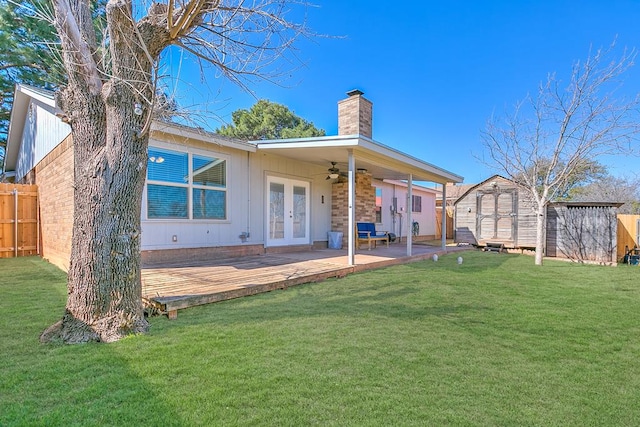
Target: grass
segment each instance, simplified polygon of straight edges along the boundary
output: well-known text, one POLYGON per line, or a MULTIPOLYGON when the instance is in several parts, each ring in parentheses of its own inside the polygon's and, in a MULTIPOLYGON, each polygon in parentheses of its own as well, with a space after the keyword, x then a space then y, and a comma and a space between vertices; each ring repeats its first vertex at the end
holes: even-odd
POLYGON ((38 344, 38 334, 62 315, 66 294, 64 273, 36 258, 0 260, 0 425, 84 426, 115 425, 388 425, 523 425, 532 426, 639 425, 640 415, 640 268, 587 266, 551 261, 536 269, 531 257, 468 251, 461 266, 456 264, 456 255, 444 256, 436 263, 431 261, 388 268, 237 300, 181 311, 177 321, 153 317, 151 333, 110 344, 92 344, 71 346, 38 344))

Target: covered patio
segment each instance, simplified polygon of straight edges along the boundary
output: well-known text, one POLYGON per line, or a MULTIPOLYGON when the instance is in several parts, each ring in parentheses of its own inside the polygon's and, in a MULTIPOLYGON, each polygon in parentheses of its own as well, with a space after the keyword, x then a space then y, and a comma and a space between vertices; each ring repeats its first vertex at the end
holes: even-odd
MULTIPOLYGON (((257 142, 259 150, 302 162, 319 165, 327 165, 332 164, 340 170, 345 172, 348 188, 346 208, 347 216, 343 230, 344 234, 347 238, 347 265, 354 266, 358 264, 356 257, 356 240, 353 232, 356 222, 363 220, 357 214, 358 199, 356 180, 356 173, 364 171, 374 179, 381 181, 390 180, 407 182, 407 206, 411 206, 412 190, 415 181, 436 183, 442 185, 443 197, 446 197, 446 183, 461 183, 463 178, 455 174, 391 148, 359 134, 297 139, 275 140, 257 142)), ((412 257, 414 248, 411 232, 406 234, 404 256, 412 257)), ((446 243, 446 225, 443 221, 441 234, 442 238, 440 249, 444 251, 446 243)), ((412 210, 407 208, 407 224, 412 223, 412 210)), ((445 217, 446 206, 442 205, 443 217, 445 217)))
POLYGON ((144 266, 142 272, 143 296, 147 302, 173 319, 177 318, 177 310, 280 289, 302 284, 321 281, 333 277, 343 277, 352 273, 433 258, 434 253, 440 255, 469 249, 469 247, 416 245, 412 246, 412 255, 406 256, 406 247, 402 244, 393 244, 388 248, 381 245, 370 251, 361 251, 354 255, 355 263, 350 265, 346 250, 325 249, 301 252, 275 253, 256 256, 177 262, 173 264, 151 265, 144 266))

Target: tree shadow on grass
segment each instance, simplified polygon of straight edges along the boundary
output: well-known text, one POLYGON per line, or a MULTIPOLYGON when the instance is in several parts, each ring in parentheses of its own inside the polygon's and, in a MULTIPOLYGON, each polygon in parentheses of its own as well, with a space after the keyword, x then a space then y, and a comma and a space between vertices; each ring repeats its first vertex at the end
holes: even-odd
POLYGON ((0 283, 2 322, 0 329, 0 358, 3 362, 0 371, 0 425, 172 425, 184 424, 170 403, 166 401, 148 376, 139 374, 134 366, 137 362, 135 354, 143 353, 144 357, 154 355, 135 350, 136 338, 112 344, 48 345, 40 344, 38 337, 43 330, 58 319, 64 309, 66 294, 66 273, 37 258, 20 258, 0 261, 3 279, 0 283), (127 348, 133 352, 127 356, 127 348))

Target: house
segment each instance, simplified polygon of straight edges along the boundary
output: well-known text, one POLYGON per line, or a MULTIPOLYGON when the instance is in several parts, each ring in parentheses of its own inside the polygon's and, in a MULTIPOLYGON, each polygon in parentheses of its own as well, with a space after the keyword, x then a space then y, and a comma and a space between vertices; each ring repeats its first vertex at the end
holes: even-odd
MULTIPOLYGON (((152 123, 148 154, 148 173, 142 201, 142 230, 141 247, 143 262, 253 254, 296 249, 327 248, 328 231, 342 232, 351 265, 354 261, 355 245, 352 231, 356 221, 376 222, 379 229, 393 229, 395 217, 398 234, 406 235, 415 217, 423 233, 430 234, 434 226, 432 218, 415 209, 433 209, 429 190, 414 185, 414 180, 444 184, 463 181, 460 176, 384 145, 372 139, 372 103, 358 90, 348 92, 348 97, 338 103, 338 136, 259 141, 243 141, 172 123, 156 122, 152 123), (401 232, 398 212, 404 213, 401 232), (413 209, 408 209, 408 200, 413 200, 413 209)), ((16 182, 36 183, 39 187, 43 257, 64 268, 68 267, 73 215, 73 143, 68 126, 55 116, 59 113, 52 94, 24 85, 17 85, 4 172, 10 174, 16 182)), ((408 232, 407 251, 410 256, 412 235, 408 232)))
MULTIPOLYGON (((472 186, 455 201, 454 217, 455 239, 457 243, 481 246, 499 244, 512 249, 534 249, 536 245, 536 203, 512 181, 499 175, 495 175, 478 184, 472 186)), ((617 225, 616 210, 622 203, 550 202, 545 209, 545 256, 608 264, 616 262, 616 233, 617 225)))

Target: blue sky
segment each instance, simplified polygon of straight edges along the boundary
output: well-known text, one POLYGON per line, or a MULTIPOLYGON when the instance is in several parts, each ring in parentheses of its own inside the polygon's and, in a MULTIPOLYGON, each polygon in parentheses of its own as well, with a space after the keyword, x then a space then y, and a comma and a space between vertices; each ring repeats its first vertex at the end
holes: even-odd
MULTIPOLYGON (((617 53, 622 54, 624 48, 640 47, 640 0, 563 1, 429 1, 401 2, 402 6, 390 6, 391 2, 355 0, 345 1, 317 1, 318 7, 308 10, 309 25, 316 32, 340 37, 319 38, 300 43, 298 55, 306 65, 293 72, 283 88, 266 82, 253 85, 256 96, 287 105, 291 110, 332 134, 337 134, 337 102, 345 97, 348 90, 358 88, 374 103, 373 136, 375 140, 465 177, 467 183, 479 182, 494 173, 473 157, 483 153, 480 135, 492 114, 501 115, 529 93, 533 93, 551 71, 568 78, 573 62, 587 58, 591 47, 606 47, 616 40, 617 53)), ((201 85, 198 69, 183 64, 177 98, 181 106, 206 105, 207 128, 214 129, 221 124, 214 116, 230 121, 232 110, 251 107, 256 99, 221 79, 209 78, 201 85)), ((622 176, 640 173, 640 159, 619 156, 605 160, 611 172, 622 176)), ((640 65, 636 65, 626 75, 624 90, 629 94, 640 92, 640 65)))

